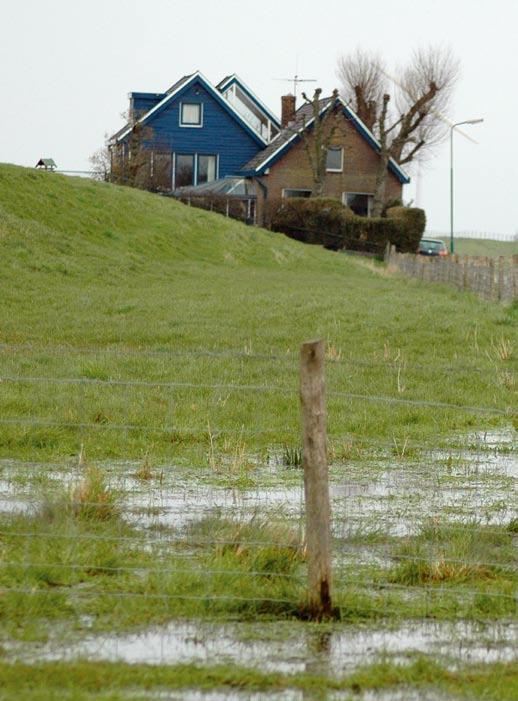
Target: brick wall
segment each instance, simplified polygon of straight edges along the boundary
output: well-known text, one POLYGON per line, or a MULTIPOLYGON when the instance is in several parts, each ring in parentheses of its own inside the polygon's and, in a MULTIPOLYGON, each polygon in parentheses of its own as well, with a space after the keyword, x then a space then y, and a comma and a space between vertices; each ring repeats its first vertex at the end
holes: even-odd
MULTIPOLYGON (((331 146, 342 146, 344 150, 343 172, 339 173, 330 172, 326 174, 323 196, 335 197, 341 200, 343 192, 374 194, 377 164, 379 156, 344 116, 339 115, 340 127, 331 142, 331 146)), ((260 180, 268 190, 268 200, 280 199, 284 188, 312 189, 313 184, 312 173, 303 141, 299 141, 287 152, 285 156, 272 166, 268 175, 262 176, 260 180)), ((391 200, 402 197, 402 185, 393 174, 389 171, 386 188, 386 199, 391 200)), ((258 208, 258 221, 263 222, 264 196, 260 188, 257 188, 258 208)))

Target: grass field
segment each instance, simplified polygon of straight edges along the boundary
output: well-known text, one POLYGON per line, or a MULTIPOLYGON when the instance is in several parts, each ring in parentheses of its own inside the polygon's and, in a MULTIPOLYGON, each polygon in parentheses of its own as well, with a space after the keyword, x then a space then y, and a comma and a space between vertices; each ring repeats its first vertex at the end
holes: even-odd
MULTIPOLYGON (((500 241, 489 239, 477 239, 459 237, 455 239, 455 252, 460 255, 481 256, 488 256, 493 257, 514 255, 518 254, 518 241, 500 241)), ((449 246, 449 238, 444 238, 445 243, 449 246)))
MULTIPOLYGON (((335 552, 335 601, 341 621, 328 630, 329 641, 363 624, 372 634, 382 625, 487 621, 488 626, 516 623, 516 428, 518 307, 485 302, 452 289, 388 274, 383 265, 325 251, 148 193, 9 166, 0 166, 0 411, 0 662, 1 698, 143 698, 158 687, 236 690, 243 694, 305 691, 307 698, 325 698, 325 691, 349 693, 376 688, 435 685, 442 694, 507 700, 516 688, 516 658, 454 669, 432 655, 407 665, 374 659, 368 670, 305 674, 216 666, 157 666, 152 684, 146 665, 45 662, 45 645, 74 646, 89 636, 134 634, 177 621, 295 625, 284 634, 309 641, 304 654, 314 659, 314 634, 304 627, 305 571, 298 393, 298 352, 301 341, 319 337, 327 343, 327 393, 335 552)), ((262 635, 247 628, 244 638, 262 635)))

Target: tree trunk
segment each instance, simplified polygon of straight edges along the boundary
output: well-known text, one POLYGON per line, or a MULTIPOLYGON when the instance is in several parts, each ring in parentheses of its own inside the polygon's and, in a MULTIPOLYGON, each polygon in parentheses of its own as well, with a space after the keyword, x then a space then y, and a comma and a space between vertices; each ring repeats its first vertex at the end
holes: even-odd
POLYGON ((321 180, 314 180, 314 184, 312 190, 312 196, 315 197, 322 197, 323 193, 324 186, 324 182, 321 180))
POLYGON ((374 194, 372 211, 371 213, 373 217, 380 217, 386 202, 386 185, 388 174, 388 167, 389 157, 387 153, 381 153, 379 158, 378 167, 376 175, 375 190, 374 194))

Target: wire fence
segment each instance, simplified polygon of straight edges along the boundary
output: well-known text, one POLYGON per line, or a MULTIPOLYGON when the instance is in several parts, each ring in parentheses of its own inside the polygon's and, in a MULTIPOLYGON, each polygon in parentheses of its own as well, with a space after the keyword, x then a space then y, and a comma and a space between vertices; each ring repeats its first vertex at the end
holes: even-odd
MULTIPOLYGON (((296 376, 293 358, 275 355, 203 350, 180 352, 56 347, 41 348, 28 344, 1 344, 0 357, 10 362, 9 371, 0 371, 0 407, 0 609, 23 628, 37 620, 73 626, 80 620, 91 619, 91 649, 102 655, 100 629, 146 629, 176 618, 246 619, 308 617, 307 588, 308 548, 307 519, 298 410, 298 389, 287 381, 286 368, 296 376), (131 357, 169 361, 185 354, 194 365, 207 359, 278 364, 285 381, 280 384, 168 379, 78 377, 61 365, 78 354, 106 355, 118 373, 122 362, 131 357), (89 442, 108 432, 120 432, 123 446, 132 432, 181 436, 168 460, 150 460, 144 450, 139 459, 114 459, 114 445, 106 441, 103 459, 88 460, 89 442), (138 405, 137 421, 79 421, 91 393, 106 392, 111 401, 131 404, 133 393, 165 391, 173 397, 155 411, 149 399, 138 405), (196 414, 203 408, 209 416, 221 391, 239 398, 224 426, 197 425, 196 414), (58 459, 44 460, 47 437, 38 434, 40 427, 74 431, 71 443, 60 432, 53 440, 69 452, 58 459), (49 375, 22 374, 23 358, 34 360, 34 354, 57 359, 49 375), (272 446, 267 452, 255 452, 238 441, 258 435, 272 446), (280 413, 273 426, 261 425, 267 406, 280 413), (188 435, 202 442, 204 460, 192 453, 188 435), (191 412, 194 426, 178 422, 175 411, 191 412), (247 401, 253 407, 246 424, 240 409, 247 401), (283 404, 272 404, 272 397, 282 397, 283 404), (40 401, 42 416, 33 412, 40 401), (280 435, 290 443, 278 444, 280 435), (23 393, 10 395, 9 388, 23 393)), ((349 402, 394 408, 406 407, 472 415, 482 421, 507 419, 508 427, 475 433, 439 446, 417 439, 400 441, 341 428, 332 435, 350 443, 339 453, 330 445, 330 482, 333 612, 342 619, 371 621, 440 618, 447 620, 513 620, 517 612, 518 462, 513 408, 500 405, 486 407, 425 398, 343 391, 331 373, 327 394, 330 407, 349 402), (362 444, 378 452, 354 453, 353 445, 362 444)), ((354 358, 337 360, 337 367, 362 367, 369 362, 354 358)), ((399 363, 379 361, 370 368, 397 369, 399 363)), ((58 634, 54 641, 59 654, 66 655, 65 641, 58 634)), ((416 364, 412 370, 428 378, 429 366, 416 364)), ((462 374, 469 366, 451 369, 462 374)), ((468 369, 484 373, 483 366, 468 369)))

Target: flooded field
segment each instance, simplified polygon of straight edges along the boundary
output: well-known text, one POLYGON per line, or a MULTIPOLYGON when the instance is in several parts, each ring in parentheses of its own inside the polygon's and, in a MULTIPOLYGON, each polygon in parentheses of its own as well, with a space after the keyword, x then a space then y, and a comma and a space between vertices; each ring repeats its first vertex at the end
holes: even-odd
MULTIPOLYGON (((265 462, 253 457, 254 466, 243 473, 167 465, 151 466, 144 475, 139 463, 105 462, 97 466, 110 492, 116 495, 117 529, 105 530, 60 530, 57 524, 55 496, 74 502, 86 468, 75 461, 68 464, 42 464, 4 460, 0 464, 0 502, 1 534, 20 539, 16 564, 3 552, 2 571, 6 577, 18 565, 13 592, 62 597, 63 615, 32 632, 21 635, 5 627, 0 640, 4 660, 26 663, 83 660, 158 665, 231 666, 287 675, 310 674, 341 678, 366 665, 385 663, 407 665, 423 655, 451 671, 478 664, 502 664, 518 662, 518 623, 516 615, 516 575, 518 560, 518 534, 510 529, 518 515, 518 447, 513 429, 497 433, 469 436, 450 450, 425 450, 402 456, 397 450, 381 452, 371 458, 336 461, 331 465, 331 487, 334 577, 342 622, 320 626, 275 613, 272 620, 245 621, 239 607, 207 609, 220 598, 253 601, 269 615, 304 591, 305 571, 300 566, 267 577, 285 576, 289 581, 283 589, 241 591, 235 576, 259 579, 265 575, 255 563, 245 570, 240 552, 250 553, 253 547, 304 548, 304 493, 301 469, 283 463, 282 451, 273 451, 265 462), (112 632, 106 615, 119 590, 136 613, 112 632), (200 601, 191 618, 177 606, 173 614, 165 603, 182 598, 200 601), (168 577, 190 570, 198 574, 183 595, 181 579, 170 583, 168 577), (235 557, 230 564, 225 560, 227 546, 235 557), (275 543, 263 543, 265 535, 274 533, 275 543), (154 576, 152 589, 140 586, 154 576), (84 542, 88 555, 79 554, 84 542), (265 609, 260 597, 272 604, 265 609)), ((139 693, 134 698, 203 700, 244 699, 295 701, 313 697, 298 689, 263 692, 192 690, 139 693)), ((396 690, 355 694, 364 701, 392 701, 418 699, 441 701, 449 697, 430 691, 396 690)), ((330 692, 327 699, 349 699, 350 693, 330 692)))
POLYGON ((8 650, 11 657, 30 661, 79 658, 159 665, 176 664, 235 665, 288 674, 325 672, 337 676, 349 673, 361 665, 385 661, 407 663, 420 654, 427 654, 451 669, 463 664, 508 662, 518 660, 518 622, 501 622, 489 624, 467 623, 438 623, 430 621, 409 622, 402 625, 380 625, 375 628, 367 625, 327 626, 322 630, 317 626, 286 622, 248 624, 244 623, 222 624, 185 621, 176 621, 164 626, 126 635, 70 635, 66 641, 58 637, 42 645, 14 645, 8 650))

